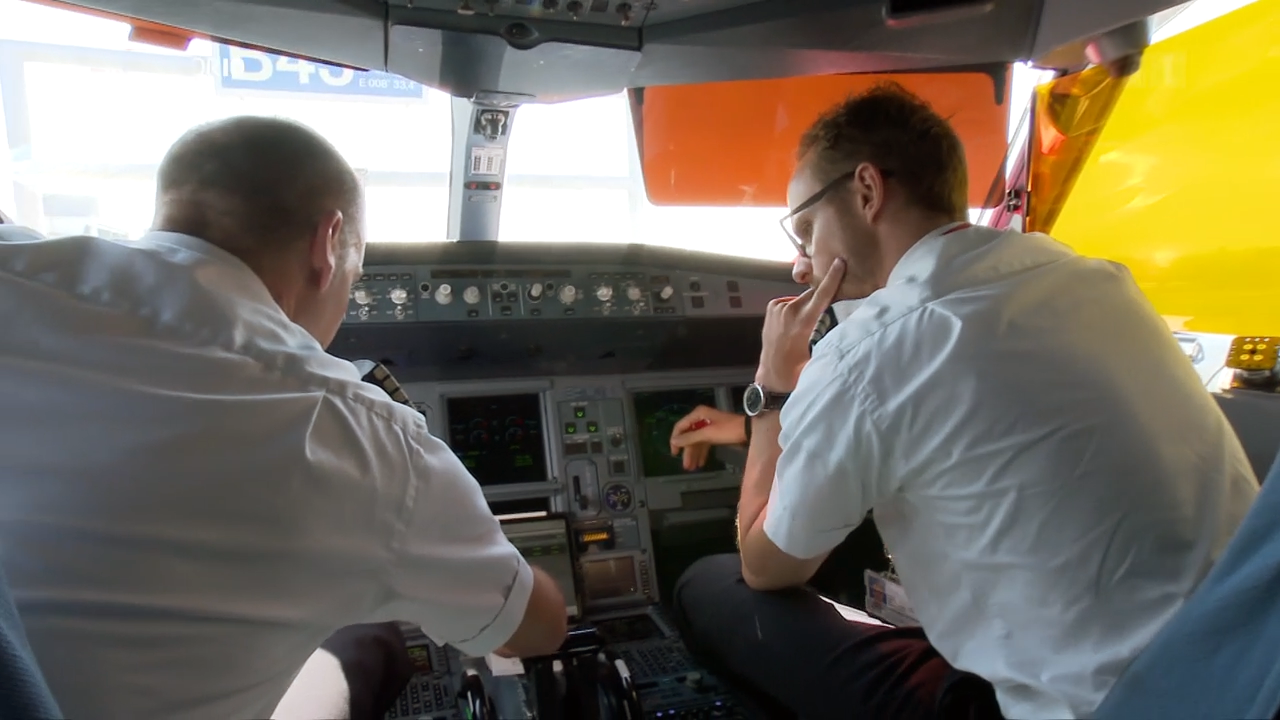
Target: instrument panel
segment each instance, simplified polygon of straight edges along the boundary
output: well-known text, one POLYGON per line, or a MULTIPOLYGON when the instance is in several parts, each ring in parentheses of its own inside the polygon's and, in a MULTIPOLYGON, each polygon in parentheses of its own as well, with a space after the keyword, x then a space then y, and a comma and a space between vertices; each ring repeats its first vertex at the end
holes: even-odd
POLYGON ((601 318, 745 316, 759 315, 769 299, 795 292, 787 266, 774 263, 747 264, 735 259, 637 246, 580 246, 504 248, 506 262, 497 265, 468 246, 490 243, 455 243, 418 251, 418 257, 394 258, 377 246, 369 247, 364 272, 352 289, 346 323, 471 322, 498 319, 548 320, 582 317, 601 318), (538 257, 584 257, 585 263, 545 264, 538 257), (641 255, 639 266, 628 255, 641 255))
MULTIPOLYGON (((508 536, 530 561, 549 570, 565 590, 571 621, 589 626, 632 668, 647 715, 688 712, 712 717, 728 712, 730 700, 714 679, 696 666, 663 616, 663 600, 684 568, 703 554, 733 550, 732 524, 745 454, 717 447, 703 467, 687 472, 668 445, 674 423, 700 404, 734 411, 758 361, 761 319, 768 300, 797 291, 787 265, 649 247, 617 245, 506 244, 471 242, 421 246, 369 246, 363 275, 352 289, 347 316, 330 351, 345 358, 377 360, 394 374, 407 401, 425 417, 429 431, 445 442, 477 480, 495 516, 559 523, 569 538, 552 542, 547 531, 508 536), (712 545, 690 549, 690 538, 709 538, 712 545)), ((483 667, 423 642, 436 670, 419 674, 393 715, 451 718, 456 709, 436 701, 439 687, 456 687, 465 662, 483 676, 483 667)), ((517 708, 520 682, 487 677, 484 682, 498 700, 517 708)))
POLYGON ((697 471, 686 472, 668 444, 674 424, 699 404, 734 410, 758 360, 761 317, 770 299, 795 292, 788 265, 655 247, 606 244, 507 244, 472 242, 409 246, 371 245, 366 252, 364 274, 352 289, 346 320, 330 350, 349 359, 369 358, 387 365, 433 434, 446 443, 479 482, 495 514, 556 513, 569 518, 585 615, 657 603, 690 558, 663 559, 662 529, 714 524, 705 534, 732 540, 717 524, 731 523, 744 455, 718 448, 697 471))
POLYGON ((687 496, 727 489, 726 506, 734 503, 742 469, 729 453, 713 450, 704 467, 685 472, 679 458, 670 454, 669 439, 675 422, 701 404, 730 409, 735 405, 731 396, 750 376, 750 367, 732 371, 473 383, 406 383, 403 388, 415 408, 422 412, 432 433, 448 444, 481 486, 495 514, 560 513, 570 517, 586 611, 601 611, 658 602, 652 527, 655 515, 683 509, 687 496))

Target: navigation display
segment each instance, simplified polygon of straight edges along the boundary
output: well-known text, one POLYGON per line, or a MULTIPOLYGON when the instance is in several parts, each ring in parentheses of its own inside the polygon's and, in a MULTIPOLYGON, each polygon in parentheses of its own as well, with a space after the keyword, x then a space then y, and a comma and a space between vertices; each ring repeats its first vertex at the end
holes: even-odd
POLYGON ((562 518, 542 518, 540 519, 508 521, 502 523, 503 532, 529 564, 546 572, 557 584, 566 600, 566 615, 570 618, 577 618, 579 614, 577 587, 575 580, 573 559, 570 550, 570 538, 567 522, 562 518))
POLYGON ((481 485, 497 485, 545 482, 547 477, 543 427, 539 394, 523 394, 477 397, 455 397, 447 399, 447 411, 450 432, 448 444, 481 485))
MULTIPOLYGON (((714 389, 710 388, 685 389, 637 392, 632 395, 638 430, 642 469, 644 477, 666 477, 686 474, 680 456, 671 456, 669 440, 675 423, 699 405, 716 406, 714 389)), ((713 472, 725 470, 724 465, 712 448, 704 467, 693 472, 713 472)))

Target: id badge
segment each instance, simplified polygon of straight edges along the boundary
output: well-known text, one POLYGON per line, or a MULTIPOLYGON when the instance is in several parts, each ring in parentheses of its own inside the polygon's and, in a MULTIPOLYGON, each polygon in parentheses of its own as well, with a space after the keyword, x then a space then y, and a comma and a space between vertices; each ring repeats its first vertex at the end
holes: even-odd
POLYGON ((896 627, 916 626, 920 624, 902 586, 884 574, 866 570, 864 576, 866 591, 866 607, 867 613, 896 627))

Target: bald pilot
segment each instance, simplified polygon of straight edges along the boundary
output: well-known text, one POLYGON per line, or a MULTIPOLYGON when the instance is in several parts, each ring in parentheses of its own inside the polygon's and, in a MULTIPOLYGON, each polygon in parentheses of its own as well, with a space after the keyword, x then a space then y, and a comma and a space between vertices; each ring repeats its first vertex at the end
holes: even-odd
POLYGON ((82 237, 0 244, 0 304, 16 309, 1 320, 0 390, 10 422, 0 437, 0 556, 40 667, 66 717, 204 719, 268 717, 312 652, 339 627, 399 619, 420 624, 429 636, 472 654, 538 655, 556 650, 566 634, 565 601, 550 577, 529 566, 502 533, 478 486, 449 448, 429 433, 422 417, 361 380, 351 364, 325 353, 344 316, 352 283, 361 274, 363 193, 353 171, 331 145, 307 127, 283 120, 243 116, 198 127, 177 141, 160 166, 154 229, 134 243, 82 237))

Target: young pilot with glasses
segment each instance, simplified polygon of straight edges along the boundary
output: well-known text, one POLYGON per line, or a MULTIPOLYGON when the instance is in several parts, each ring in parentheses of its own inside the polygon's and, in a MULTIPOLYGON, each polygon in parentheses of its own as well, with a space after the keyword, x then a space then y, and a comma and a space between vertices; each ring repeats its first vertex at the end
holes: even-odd
MULTIPOLYGON (((810 287, 797 297, 772 300, 765 313, 757 378, 744 397, 751 436, 738 507, 739 553, 705 558, 688 568, 674 590, 675 619, 690 650, 766 718, 1074 718, 1090 716, 1121 672, 1195 588, 1240 523, 1257 491, 1257 482, 1235 435, 1153 308, 1122 266, 1080 256, 1050 237, 969 225, 968 176, 962 143, 947 122, 912 94, 890 83, 853 97, 821 116, 802 137, 782 227, 798 251, 795 276, 810 287), (911 611, 895 627, 848 621, 806 586, 820 565, 872 509, 898 576, 876 589, 911 611), (831 304, 862 301, 812 348, 809 339, 831 304)), ((673 452, 689 439, 673 436, 673 452)))

